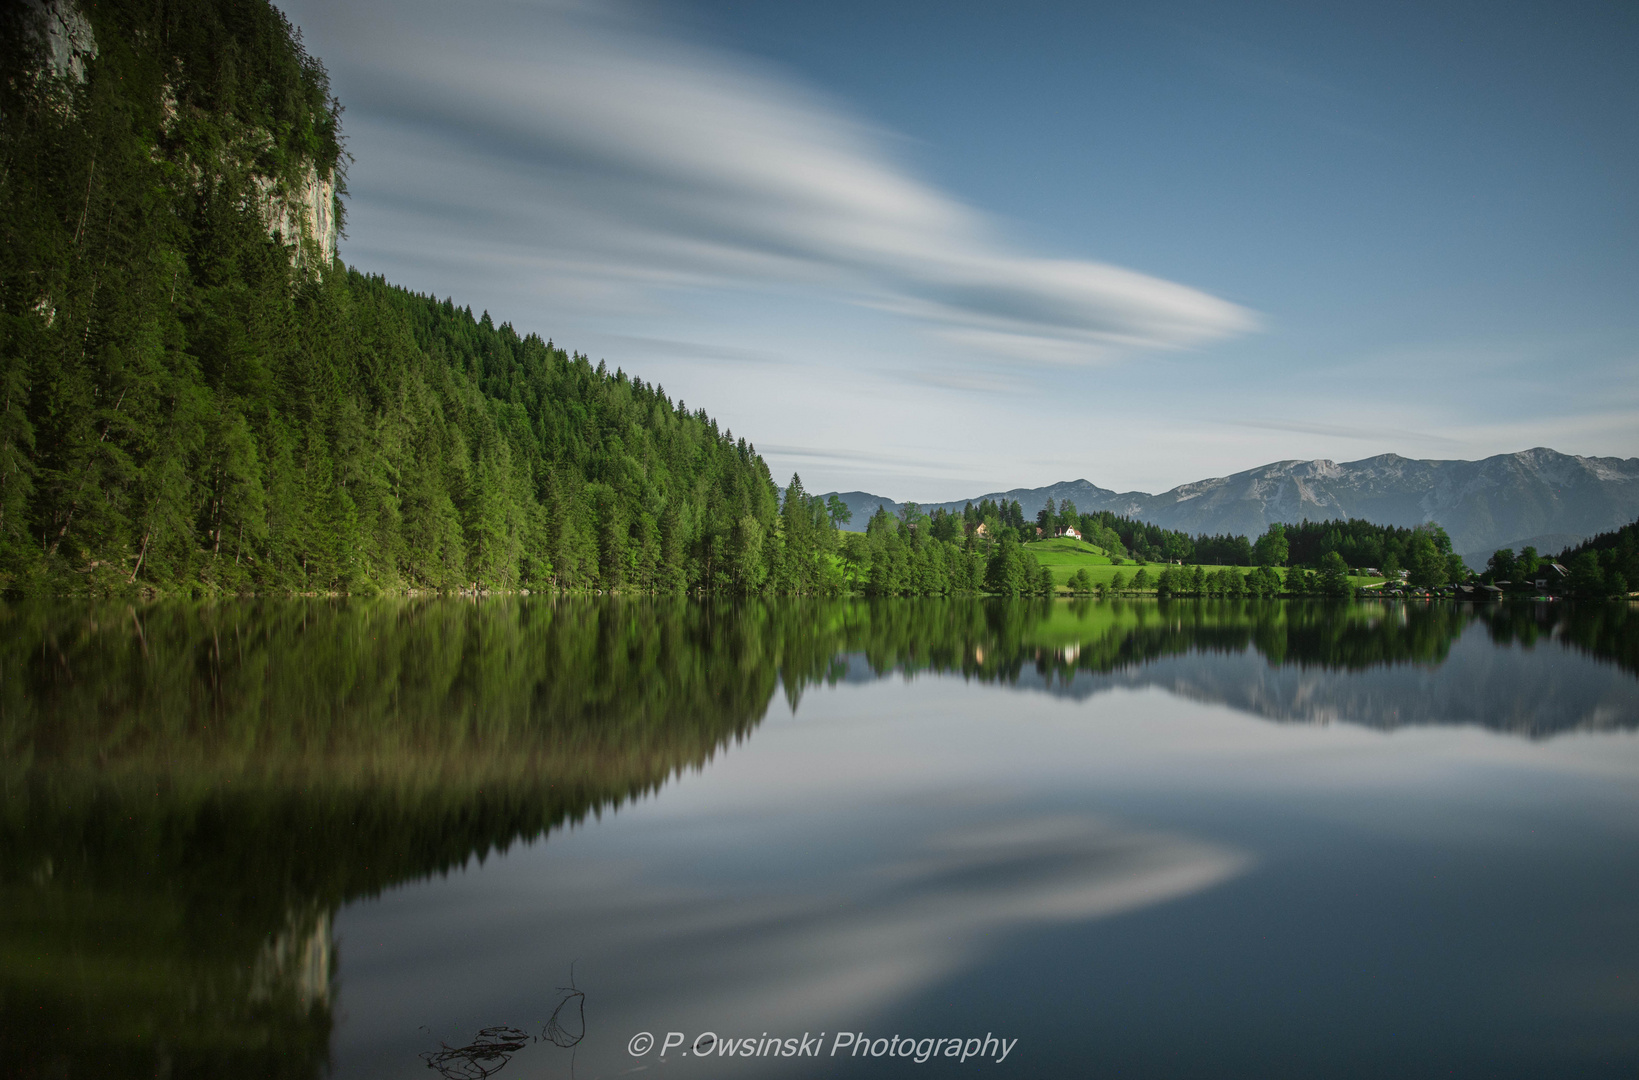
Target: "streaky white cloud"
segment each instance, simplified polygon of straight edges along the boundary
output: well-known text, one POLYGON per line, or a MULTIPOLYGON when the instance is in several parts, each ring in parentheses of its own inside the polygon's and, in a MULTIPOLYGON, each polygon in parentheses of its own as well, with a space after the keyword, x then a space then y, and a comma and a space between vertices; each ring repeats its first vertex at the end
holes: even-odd
POLYGON ((910 317, 969 354, 1050 364, 1086 364, 1137 348, 1184 348, 1255 328, 1251 312, 1204 292, 1127 269, 1084 260, 1037 257, 1009 245, 982 215, 895 164, 882 134, 794 82, 734 55, 685 41, 666 24, 633 8, 570 2, 435 4, 385 1, 338 8, 292 6, 297 23, 320 26, 326 60, 338 71, 376 162, 356 173, 355 197, 381 209, 367 245, 398 260, 457 268, 489 260, 535 278, 540 293, 632 303, 657 290, 704 287, 812 289, 910 317))
POLYGON ((1281 432, 1288 432, 1354 441, 1376 441, 1393 440, 1401 444, 1413 442, 1459 445, 1460 440, 1440 434, 1400 427, 1386 426, 1375 427, 1318 421, 1311 422, 1265 418, 1225 419, 1216 422, 1229 426, 1281 432))

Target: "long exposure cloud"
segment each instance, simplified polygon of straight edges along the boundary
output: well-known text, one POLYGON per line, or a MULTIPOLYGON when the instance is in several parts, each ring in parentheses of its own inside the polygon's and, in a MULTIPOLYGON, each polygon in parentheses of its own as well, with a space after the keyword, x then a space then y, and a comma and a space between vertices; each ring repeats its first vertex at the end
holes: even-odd
POLYGON ((629 9, 564 3, 360 5, 344 13, 293 6, 294 17, 321 26, 325 53, 351 109, 347 126, 372 159, 355 172, 354 196, 379 215, 362 244, 399 259, 458 268, 501 265, 542 294, 626 301, 652 287, 798 288, 901 314, 971 351, 1043 362, 1083 363, 1122 348, 1183 347, 1249 330, 1255 319, 1240 307, 1185 286, 1096 262, 1035 257, 1010 248, 976 211, 915 178, 892 161, 879 134, 814 95, 741 59, 684 42, 629 9))

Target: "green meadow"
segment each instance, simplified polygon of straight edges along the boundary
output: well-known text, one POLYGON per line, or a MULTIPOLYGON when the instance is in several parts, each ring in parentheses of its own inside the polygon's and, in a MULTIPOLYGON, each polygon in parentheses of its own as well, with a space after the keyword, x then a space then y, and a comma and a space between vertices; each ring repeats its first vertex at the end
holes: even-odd
MULTIPOLYGON (((1169 564, 1163 563, 1140 563, 1127 557, 1117 566, 1106 550, 1090 543, 1066 537, 1033 541, 1023 545, 1023 550, 1031 553, 1040 565, 1050 568, 1056 585, 1063 588, 1077 570, 1086 569, 1094 584, 1110 584, 1118 572, 1129 583, 1140 568, 1146 569, 1151 581, 1169 564)), ((1382 578, 1351 576, 1350 581, 1354 587, 1382 582, 1382 578)), ((1207 574, 1224 568, 1216 565, 1202 565, 1207 574)), ((1287 572, 1284 568, 1276 568, 1284 580, 1287 572)), ((1244 575, 1251 567, 1236 568, 1244 575)), ((1186 564, 1185 569, 1192 568, 1194 564, 1186 564)))

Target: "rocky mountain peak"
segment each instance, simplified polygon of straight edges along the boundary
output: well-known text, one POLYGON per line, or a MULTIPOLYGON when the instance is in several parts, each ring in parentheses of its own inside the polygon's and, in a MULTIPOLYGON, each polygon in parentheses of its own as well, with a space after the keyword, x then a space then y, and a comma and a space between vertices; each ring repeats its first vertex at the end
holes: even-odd
MULTIPOLYGON (((1071 498, 1080 511, 1109 511, 1193 534, 1237 533, 1257 537, 1272 523, 1352 517, 1405 528, 1432 522, 1443 526, 1472 566, 1481 566, 1496 548, 1532 546, 1553 552, 1597 533, 1614 529, 1639 517, 1639 459, 1586 458, 1539 447, 1475 461, 1414 459, 1390 453, 1350 462, 1287 459, 1226 476, 1189 482, 1156 496, 1142 492, 1117 493, 1082 480, 1029 489, 1020 488, 973 497, 1018 501, 1029 518, 1049 499, 1071 498)), ((899 504, 860 491, 843 496, 873 511, 879 502, 894 510, 899 504)), ((966 500, 924 506, 960 510, 966 500)))

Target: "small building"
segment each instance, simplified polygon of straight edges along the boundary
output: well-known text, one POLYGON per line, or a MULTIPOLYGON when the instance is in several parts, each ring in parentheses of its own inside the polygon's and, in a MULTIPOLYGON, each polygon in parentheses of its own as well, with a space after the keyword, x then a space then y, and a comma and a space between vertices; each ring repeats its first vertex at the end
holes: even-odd
POLYGON ((982 537, 987 535, 986 525, 981 520, 975 527, 973 531, 973 535, 982 537))
POLYGON ((1569 572, 1567 568, 1556 562, 1542 564, 1538 572, 1545 575, 1536 579, 1534 583, 1539 593, 1547 593, 1555 591, 1564 585, 1569 577, 1569 572))
POLYGON ((1082 539, 1080 532, 1073 527, 1067 526, 1061 526, 1056 531, 1056 535, 1060 537, 1066 536, 1078 540, 1082 539))

